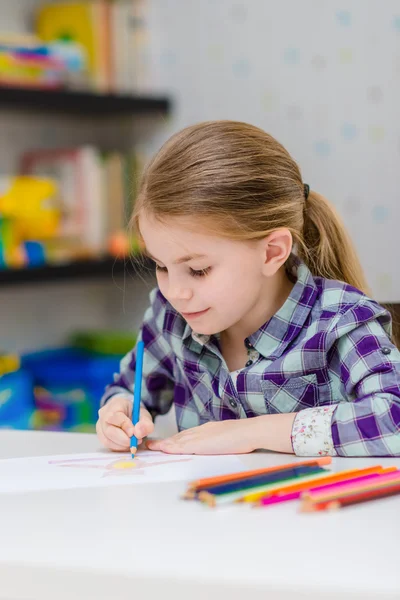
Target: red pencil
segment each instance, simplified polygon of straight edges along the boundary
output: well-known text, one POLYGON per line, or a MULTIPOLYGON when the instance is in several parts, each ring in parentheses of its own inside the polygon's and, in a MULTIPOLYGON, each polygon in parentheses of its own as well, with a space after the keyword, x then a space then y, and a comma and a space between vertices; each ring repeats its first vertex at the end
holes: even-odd
POLYGON ((400 471, 397 470, 393 472, 379 475, 379 477, 369 482, 369 481, 359 483, 345 482, 341 484, 339 489, 319 492, 315 490, 304 491, 302 495, 303 500, 306 498, 311 500, 315 503, 326 501, 335 500, 342 497, 347 497, 350 493, 355 493, 383 488, 388 485, 400 484, 400 471))
POLYGON ((365 502, 381 499, 400 494, 400 483, 396 483, 398 484, 385 486, 384 488, 355 493, 349 495, 335 500, 330 500, 322 502, 313 502, 308 499, 304 500, 300 507, 300 512, 315 512, 329 510, 335 510, 365 502))
POLYGON ((344 485, 360 485, 364 483, 373 483, 383 476, 381 473, 374 473, 370 474, 356 476, 352 478, 330 483, 324 484, 320 481, 316 480, 315 482, 306 482, 303 489, 286 493, 276 494, 275 495, 271 494, 263 498, 259 501, 259 505, 266 506, 285 502, 300 498, 305 492, 316 493, 329 492, 333 493, 340 490, 344 485))
POLYGON ((285 498, 288 496, 287 500, 299 498, 305 492, 311 492, 316 490, 321 491, 321 487, 327 486, 331 484, 340 484, 363 477, 374 475, 382 475, 395 472, 400 472, 395 466, 383 468, 381 465, 375 465, 377 466, 360 469, 355 469, 333 473, 329 472, 324 477, 318 478, 314 481, 303 481, 290 485, 282 485, 281 489, 276 489, 267 493, 261 492, 258 494, 251 494, 243 499, 246 501, 255 502, 261 505, 266 505, 276 503, 278 498, 285 498))

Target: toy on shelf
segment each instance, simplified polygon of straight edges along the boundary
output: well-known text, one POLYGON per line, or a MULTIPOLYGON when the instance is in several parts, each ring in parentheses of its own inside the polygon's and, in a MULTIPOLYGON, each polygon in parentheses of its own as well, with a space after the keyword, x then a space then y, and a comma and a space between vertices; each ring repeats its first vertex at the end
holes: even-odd
POLYGON ((6 354, 0 353, 0 376, 17 371, 20 367, 20 359, 18 355, 12 354, 6 354))
POLYGON ((37 266, 45 263, 46 258, 45 243, 57 236, 59 230, 61 217, 61 209, 58 198, 58 186, 52 179, 27 176, 8 177, 0 179, 0 268, 16 268, 26 266, 37 266))

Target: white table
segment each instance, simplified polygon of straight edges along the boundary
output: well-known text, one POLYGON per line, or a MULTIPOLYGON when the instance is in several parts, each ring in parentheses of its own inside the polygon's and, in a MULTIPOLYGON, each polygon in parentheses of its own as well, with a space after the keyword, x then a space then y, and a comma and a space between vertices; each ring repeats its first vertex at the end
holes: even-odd
MULTIPOLYGON (((237 506, 211 510, 198 504, 179 500, 178 494, 181 484, 130 485, 102 488, 0 495, 0 599, 99 599, 175 600, 254 599, 294 600, 400 599, 400 498, 393 498, 332 513, 298 514, 294 503, 259 510, 237 506)), ((98 445, 95 435, 0 431, 0 458, 97 451, 98 445)), ((242 457, 245 467, 279 464, 293 460, 293 456, 259 453, 242 457)), ((373 464, 400 465, 400 459, 334 459, 334 469, 361 467, 373 464)))

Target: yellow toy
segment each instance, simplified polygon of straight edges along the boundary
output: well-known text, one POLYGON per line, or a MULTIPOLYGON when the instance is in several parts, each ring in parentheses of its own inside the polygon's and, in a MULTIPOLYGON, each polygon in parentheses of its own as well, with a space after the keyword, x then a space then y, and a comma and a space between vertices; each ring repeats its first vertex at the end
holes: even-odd
POLYGON ((0 194, 0 217, 13 220, 14 236, 20 241, 31 240, 44 240, 54 237, 59 230, 61 215, 60 204, 58 200, 58 186, 52 179, 27 176, 16 176, 8 180, 7 186, 3 179, 0 194))
POLYGON ((20 358, 16 355, 6 354, 2 354, 0 351, 0 376, 9 373, 17 371, 20 367, 20 358))
POLYGON ((52 179, 29 176, 18 176, 11 178, 0 178, 0 268, 18 268, 34 264, 43 264, 45 251, 43 242, 47 242, 57 236, 60 227, 61 213, 58 200, 58 186, 52 179))

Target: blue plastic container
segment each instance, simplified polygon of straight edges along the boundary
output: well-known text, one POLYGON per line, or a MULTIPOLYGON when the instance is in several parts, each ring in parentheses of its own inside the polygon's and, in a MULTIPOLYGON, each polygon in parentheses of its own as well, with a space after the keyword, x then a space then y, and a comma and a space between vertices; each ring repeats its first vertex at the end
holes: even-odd
POLYGON ((28 371, 22 369, 0 376, 0 428, 6 428, 25 429, 30 428, 34 409, 33 382, 31 375, 28 371))
POLYGON ((100 400, 106 386, 112 382, 113 374, 119 370, 120 356, 99 356, 72 348, 63 348, 29 354, 22 357, 22 365, 32 376, 35 389, 35 404, 37 409, 48 415, 55 428, 58 426, 63 429, 79 428, 83 425, 94 424, 97 419, 100 400))

